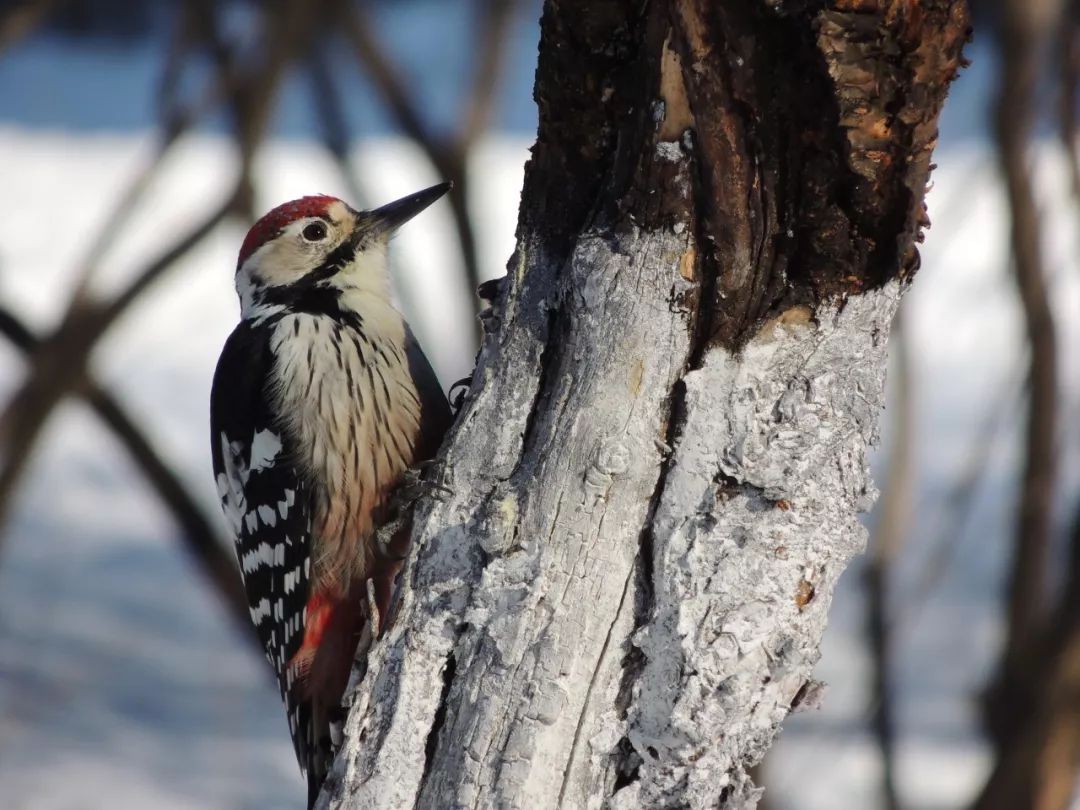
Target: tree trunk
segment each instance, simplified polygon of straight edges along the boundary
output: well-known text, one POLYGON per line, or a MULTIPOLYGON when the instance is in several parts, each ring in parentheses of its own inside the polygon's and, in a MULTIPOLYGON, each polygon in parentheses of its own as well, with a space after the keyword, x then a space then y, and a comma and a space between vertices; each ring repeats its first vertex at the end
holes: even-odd
POLYGON ((544 11, 536 91, 541 123, 523 189, 517 248, 506 280, 484 321, 486 334, 470 393, 433 475, 442 486, 417 507, 411 551, 391 628, 366 659, 366 674, 353 694, 344 744, 320 803, 323 808, 578 807, 750 807, 760 793, 747 776, 810 679, 834 584, 866 536, 855 515, 874 500, 864 453, 876 435, 888 330, 896 305, 913 274, 938 113, 969 28, 964 2, 849 0, 832 4, 693 0, 548 0, 544 11))

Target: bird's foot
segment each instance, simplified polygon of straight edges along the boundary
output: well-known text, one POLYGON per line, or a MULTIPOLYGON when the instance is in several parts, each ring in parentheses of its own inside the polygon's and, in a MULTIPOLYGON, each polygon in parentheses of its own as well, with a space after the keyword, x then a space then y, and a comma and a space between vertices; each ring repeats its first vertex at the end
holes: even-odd
POLYGON ((407 547, 407 535, 411 522, 413 510, 416 504, 424 495, 430 494, 442 500, 453 491, 441 483, 426 479, 424 476, 432 466, 432 461, 426 461, 404 472, 401 482, 394 491, 385 505, 385 518, 374 532, 376 548, 384 559, 404 560, 407 547))
POLYGON ((470 375, 454 382, 450 387, 447 397, 455 417, 461 410, 465 403, 465 399, 471 387, 473 377, 470 375))

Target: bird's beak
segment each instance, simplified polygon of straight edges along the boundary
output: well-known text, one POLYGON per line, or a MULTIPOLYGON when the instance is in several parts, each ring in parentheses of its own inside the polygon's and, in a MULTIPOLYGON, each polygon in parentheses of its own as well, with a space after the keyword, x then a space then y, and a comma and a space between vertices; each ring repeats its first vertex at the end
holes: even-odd
POLYGON ((361 222, 361 227, 369 233, 384 234, 388 237, 400 227, 435 202, 451 189, 452 183, 446 182, 428 188, 399 199, 366 213, 361 222))

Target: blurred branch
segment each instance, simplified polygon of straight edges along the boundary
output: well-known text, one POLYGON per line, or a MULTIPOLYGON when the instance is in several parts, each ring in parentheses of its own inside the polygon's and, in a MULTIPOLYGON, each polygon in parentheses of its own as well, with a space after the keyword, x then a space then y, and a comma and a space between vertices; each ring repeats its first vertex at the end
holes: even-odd
POLYGON ((354 205, 360 208, 368 207, 362 190, 357 182, 351 163, 349 152, 350 139, 348 126, 339 91, 333 81, 323 48, 316 46, 311 49, 307 61, 308 73, 312 87, 312 93, 319 125, 320 136, 327 149, 334 158, 346 183, 354 205))
POLYGON ((103 257, 122 230, 171 149, 180 138, 197 124, 200 119, 225 98, 233 99, 237 91, 235 60, 230 58, 219 36, 216 6, 209 0, 189 0, 182 5, 182 16, 165 61, 158 90, 160 124, 156 143, 150 159, 113 206, 112 211, 79 264, 71 298, 71 307, 82 308, 89 303, 91 282, 103 257), (213 55, 217 70, 215 80, 203 99, 184 109, 175 98, 184 59, 198 43, 213 55))
POLYGON ((1074 194, 1080 198, 1080 124, 1078 120, 1078 95, 1080 91, 1080 0, 1068 0, 1062 16, 1058 54, 1061 86, 1060 91, 1060 133, 1072 174, 1074 194))
POLYGON ((892 375, 893 395, 888 404, 893 424, 886 483, 866 573, 868 604, 866 631, 873 662, 873 685, 871 723, 882 761, 882 806, 887 810, 899 810, 900 804, 896 778, 896 737, 891 674, 891 657, 893 642, 890 631, 890 578, 893 565, 901 552, 908 534, 912 507, 914 420, 913 376, 911 371, 907 336, 903 328, 902 308, 894 320, 890 345, 894 370, 892 375))
POLYGON ((998 33, 1002 54, 999 94, 995 119, 1000 158, 1007 185, 1010 208, 1013 262, 1031 353, 1025 468, 1023 474, 1008 593, 1006 640, 1000 667, 986 703, 987 728, 1000 750, 1006 747, 1029 712, 1031 655, 1046 621, 1051 523, 1056 472, 1057 394, 1057 350, 1054 322, 1041 255, 1039 218, 1026 154, 1035 120, 1040 48, 1045 32, 1042 9, 1023 0, 1008 0, 1003 4, 998 33))
POLYGON ((509 38, 508 32, 517 4, 517 0, 488 0, 479 11, 480 43, 480 55, 477 62, 467 108, 455 145, 455 149, 463 162, 477 140, 489 125, 509 38))
MULTIPOLYGON (((312 84, 312 92, 319 121, 320 134, 324 144, 334 159, 346 183, 354 205, 362 208, 367 207, 366 198, 356 179, 349 152, 350 137, 349 129, 340 94, 326 60, 325 50, 314 46, 308 56, 308 74, 312 84)), ((396 276, 394 288, 402 309, 407 317, 415 315, 418 311, 409 285, 403 282, 400 276, 396 276)))
POLYGON ((478 249, 468 209, 468 156, 478 137, 488 125, 508 40, 507 31, 517 5, 516 0, 488 0, 479 17, 479 55, 472 85, 457 134, 448 138, 440 138, 424 119, 402 76, 402 72, 382 47, 370 19, 361 6, 345 3, 338 5, 342 29, 363 67, 403 132, 420 146, 440 176, 455 184, 448 196, 469 284, 472 291, 481 283, 478 249))
MULTIPOLYGON (((233 617, 243 629, 242 634, 253 641, 257 640, 251 629, 247 600, 231 554, 213 529, 213 524, 169 467, 164 462, 132 418, 115 398, 88 375, 78 390, 88 404, 125 448, 137 466, 157 493, 178 524, 186 547, 233 617)), ((38 339, 10 312, 0 307, 0 331, 18 348, 29 356, 37 348, 38 339)))
POLYGON ((200 39, 198 25, 192 12, 193 4, 188 1, 181 6, 179 22, 174 26, 165 56, 157 93, 158 119, 165 122, 175 120, 181 108, 178 100, 180 86, 186 59, 200 39))
POLYGON ((26 380, 9 402, 0 420, 0 445, 4 450, 3 465, 0 469, 0 525, 5 524, 15 487, 29 459, 37 438, 55 407, 66 394, 84 384, 89 354, 99 338, 142 290, 212 231, 235 204, 231 198, 143 271, 132 285, 107 306, 73 304, 63 324, 53 336, 37 344, 30 353, 30 367, 26 380))
MULTIPOLYGON (((0 471, 0 526, 5 522, 11 503, 13 492, 40 434, 57 403, 84 381, 88 359, 97 341, 142 293, 179 259, 203 239, 231 212, 240 211, 250 214, 252 161, 284 71, 306 32, 304 3, 281 2, 267 6, 267 46, 262 52, 266 57, 253 64, 231 98, 236 123, 234 136, 238 147, 241 168, 234 188, 221 205, 143 271, 111 301, 97 302, 76 295, 56 332, 41 342, 31 357, 27 378, 0 415, 0 449, 3 453, 0 471)), ((226 70, 219 69, 224 84, 226 70)))
POLYGON ((59 0, 24 0, 24 2, 16 2, 4 11, 0 11, 0 53, 31 33, 44 22, 47 17, 55 8, 59 4, 59 0))
MULTIPOLYGON (((986 724, 996 750, 995 767, 974 806, 978 810, 1030 807, 1039 810, 1067 810, 1080 764, 1080 520, 1075 533, 1070 575, 1056 612, 1048 609, 1050 545, 1056 471, 1056 436, 1058 419, 1057 342, 1048 286, 1042 263, 1038 214, 1025 152, 1032 140, 1041 52, 1055 26, 1072 25, 1061 18, 1061 4, 1006 0, 997 31, 1002 53, 1001 80, 996 117, 999 155, 1007 183, 1012 220, 1012 253, 1030 348, 1029 399, 1026 450, 1008 598, 1008 621, 1006 639, 999 668, 983 702, 986 724)), ((1070 108, 1061 116, 1065 133, 1075 126, 1070 108)))
POLYGON ((343 1, 338 6, 342 30, 353 48, 358 60, 382 97, 390 112, 404 133, 418 144, 440 173, 447 173, 450 161, 444 143, 428 128, 401 78, 401 72, 384 51, 374 32, 374 27, 367 15, 360 7, 343 1))
POLYGON ((79 262, 71 295, 70 312, 92 308, 90 285, 103 257, 114 242, 135 210, 139 201, 162 165, 167 155, 187 126, 176 128, 162 134, 149 159, 114 204, 104 224, 98 231, 83 259, 79 262))
POLYGON ((997 446, 997 437, 1019 417, 1026 387, 1024 376, 1018 373, 1016 379, 1005 385, 1001 395, 992 397, 993 406, 976 429, 960 471, 941 498, 941 517, 935 521, 938 528, 930 545, 931 551, 923 568, 923 574, 912 595, 904 600, 907 609, 893 620, 895 636, 908 633, 916 626, 934 590, 952 566, 976 512, 977 496, 991 465, 992 454, 997 446))
POLYGON ((91 341, 95 341, 126 311, 128 307, 181 258, 204 239, 231 213, 235 212, 239 206, 250 197, 249 177, 241 174, 232 190, 220 204, 202 221, 164 253, 144 268, 136 278, 109 303, 94 308, 94 314, 88 318, 89 323, 83 334, 91 341))
POLYGON ((1039 684, 1033 695, 1026 722, 998 757, 983 790, 973 805, 973 810, 1013 810, 1024 806, 1040 810, 1064 810, 1070 807, 1080 765, 1080 508, 1073 522, 1068 577, 1057 612, 1049 623, 1045 648, 1029 662, 1031 682, 1039 684))

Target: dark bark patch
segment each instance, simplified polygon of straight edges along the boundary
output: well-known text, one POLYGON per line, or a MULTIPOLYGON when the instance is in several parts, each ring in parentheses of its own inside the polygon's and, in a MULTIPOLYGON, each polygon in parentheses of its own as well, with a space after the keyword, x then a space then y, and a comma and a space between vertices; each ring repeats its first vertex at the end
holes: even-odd
POLYGON ((969 30, 962 2, 846 2, 824 11, 818 2, 775 14, 763 5, 682 0, 672 4, 671 19, 695 123, 699 190, 697 215, 704 232, 704 273, 715 277, 712 295, 701 303, 712 310, 706 343, 738 348, 774 313, 800 304, 815 308, 822 302, 877 287, 894 278, 909 278, 919 266, 915 245, 926 219, 923 203, 938 115, 947 87, 961 64, 960 50, 969 30))

